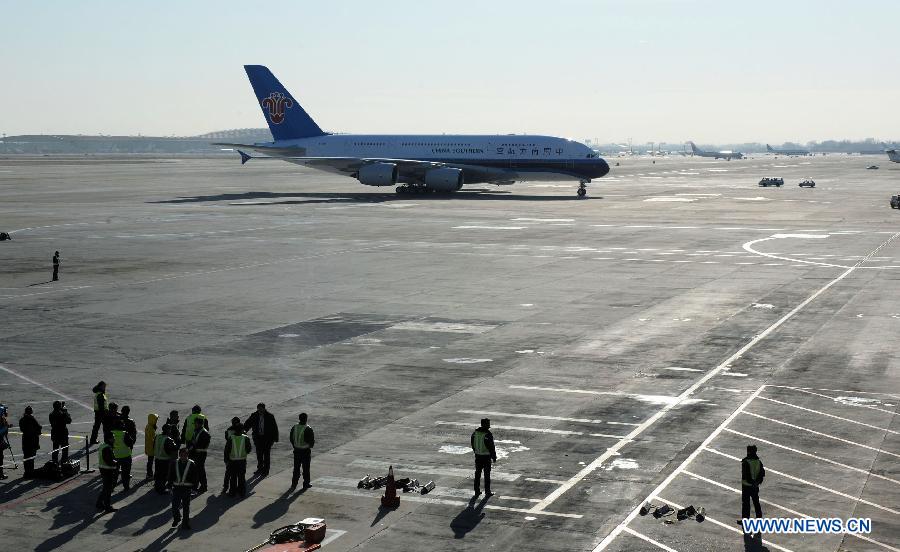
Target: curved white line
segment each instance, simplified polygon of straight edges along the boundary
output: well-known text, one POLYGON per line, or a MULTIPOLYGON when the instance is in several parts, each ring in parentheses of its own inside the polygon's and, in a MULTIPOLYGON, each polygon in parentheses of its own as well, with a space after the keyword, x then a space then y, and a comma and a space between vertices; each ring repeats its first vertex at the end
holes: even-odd
POLYGON ((844 265, 799 259, 771 254, 756 250, 752 246, 757 243, 775 239, 787 239, 785 238, 776 238, 771 236, 769 237, 750 241, 743 244, 742 248, 748 252, 761 256, 790 262, 844 269, 854 268, 861 269, 875 269, 879 270, 900 268, 900 266, 895 265, 881 266, 861 266, 861 263, 866 262, 864 258, 855 265, 844 265))

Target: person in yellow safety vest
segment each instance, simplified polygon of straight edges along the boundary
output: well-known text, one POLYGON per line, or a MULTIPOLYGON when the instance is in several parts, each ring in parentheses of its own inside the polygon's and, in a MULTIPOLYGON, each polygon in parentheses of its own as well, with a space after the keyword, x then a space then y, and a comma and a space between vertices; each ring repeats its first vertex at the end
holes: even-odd
POLYGON ((104 381, 100 381, 92 390, 93 394, 93 404, 94 420, 89 445, 97 444, 98 431, 105 420, 108 404, 108 397, 106 393, 107 386, 104 381))
POLYGON ((181 433, 181 443, 187 445, 192 442, 195 428, 194 420, 198 418, 203 420, 203 425, 208 431, 209 427, 209 423, 205 415, 201 413, 201 407, 195 404, 192 408, 192 413, 186 417, 181 433))
POLYGON ((181 448, 178 452, 178 459, 171 463, 168 474, 168 480, 172 487, 172 513, 173 517, 172 528, 176 527, 181 523, 181 530, 190 530, 190 508, 191 492, 197 483, 197 470, 194 461, 190 460, 187 448, 181 448))
MULTIPOLYGON (((225 439, 226 447, 231 441, 231 437, 236 434, 240 433, 243 429, 243 425, 239 417, 234 416, 231 421, 232 425, 225 431, 225 439)), ((224 495, 229 493, 229 486, 231 478, 230 469, 230 463, 227 453, 224 458, 225 464, 225 474, 222 493, 224 495)))
MULTIPOLYGON (((765 476, 765 470, 762 463, 757 454, 757 447, 754 445, 747 445, 747 456, 741 461, 742 481, 742 518, 746 519, 750 517, 750 502, 752 501, 757 519, 763 516, 759 498, 759 487, 765 476)), ((738 520, 738 524, 741 524, 741 520, 738 520)))
POLYGON ((246 482, 245 484, 247 456, 252 450, 249 437, 245 435, 242 427, 234 433, 226 444, 225 449, 225 456, 228 463, 228 469, 230 477, 229 486, 230 491, 229 496, 235 496, 238 492, 242 498, 246 496, 246 482))
POLYGON ((205 468, 205 464, 208 448, 210 444, 211 437, 208 431, 203 425, 205 420, 198 417, 193 420, 195 427, 191 441, 188 445, 189 449, 189 456, 196 466, 198 486, 197 487, 197 493, 201 494, 207 491, 207 476, 205 468))
POLYGON ((485 493, 487 497, 492 496, 490 476, 492 464, 497 460, 493 436, 489 429, 490 427, 490 421, 487 417, 481 420, 481 426, 474 431, 471 437, 471 446, 475 455, 475 468, 474 491, 477 498, 481 493, 480 486, 481 474, 484 473, 484 481, 485 493))
POLYGON ((144 431, 145 439, 144 450, 148 459, 147 466, 147 474, 146 479, 148 480, 154 478, 154 449, 155 445, 158 416, 156 413, 149 413, 147 419, 147 423, 144 431))
POLYGON ((130 417, 130 407, 126 405, 121 408, 121 413, 118 420, 118 427, 113 430, 114 440, 114 454, 117 460, 120 475, 125 492, 130 491, 130 485, 132 465, 132 459, 133 449, 136 443, 137 437, 137 432, 135 423, 130 417))
POLYGON ((294 464, 291 488, 292 491, 296 488, 302 467, 303 486, 302 489, 307 489, 311 487, 310 480, 310 473, 311 451, 315 443, 315 438, 313 429, 307 425, 308 417, 306 413, 301 413, 299 416, 299 423, 293 426, 290 433, 290 440, 293 446, 294 456, 294 464))
POLYGON ((104 437, 104 441, 98 449, 98 461, 100 473, 102 480, 102 488, 99 496, 96 502, 96 507, 106 513, 117 511, 111 504, 111 496, 116 479, 117 471, 116 460, 113 451, 113 435, 107 433, 104 437))
POLYGON ((154 488, 158 494, 166 494, 167 480, 170 466, 178 449, 177 445, 170 435, 163 433, 159 433, 154 442, 154 471, 155 469, 154 488))

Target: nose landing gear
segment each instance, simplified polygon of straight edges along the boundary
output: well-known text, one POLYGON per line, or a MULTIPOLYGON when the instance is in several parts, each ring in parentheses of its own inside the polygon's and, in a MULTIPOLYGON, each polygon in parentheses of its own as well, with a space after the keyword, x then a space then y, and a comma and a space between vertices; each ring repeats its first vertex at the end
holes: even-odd
POLYGON ((586 185, 589 181, 583 181, 585 180, 581 181, 579 187, 577 191, 577 195, 579 199, 584 199, 586 196, 587 192, 586 185))

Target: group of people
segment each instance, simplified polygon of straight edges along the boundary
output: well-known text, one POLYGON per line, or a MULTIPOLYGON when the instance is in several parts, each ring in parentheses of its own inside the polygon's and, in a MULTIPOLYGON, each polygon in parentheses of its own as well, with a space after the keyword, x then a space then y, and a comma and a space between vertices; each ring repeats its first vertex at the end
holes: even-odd
MULTIPOLYGON (((178 410, 172 410, 162 426, 158 427, 159 415, 149 413, 144 431, 144 450, 147 457, 146 479, 153 481, 154 490, 161 495, 172 494, 172 526, 190 530, 190 501, 192 497, 207 492, 206 460, 212 440, 209 428, 209 421, 198 404, 181 424, 178 410)), ((120 407, 108 399, 106 383, 102 381, 92 388, 94 419, 88 446, 98 444, 97 459, 102 487, 96 502, 96 508, 104 513, 117 511, 112 504, 112 493, 120 481, 126 493, 131 490, 132 464, 139 432, 127 406, 120 407)), ((239 417, 234 417, 225 432, 224 458, 226 471, 222 494, 246 497, 246 473, 248 456, 255 448, 257 460, 256 476, 263 477, 269 475, 271 464, 271 449, 280 438, 275 416, 267 410, 264 403, 259 403, 256 410, 243 423, 239 417)), ((309 415, 300 412, 297 423, 290 429, 290 440, 294 453, 294 467, 291 490, 295 490, 302 476, 303 489, 311 488, 310 477, 311 451, 315 444, 314 430, 307 425, 309 415)), ((37 455, 42 426, 36 419, 31 406, 26 406, 23 417, 19 420, 26 478, 35 477, 34 462, 37 455)), ((68 462, 68 426, 72 421, 64 402, 56 401, 50 414, 52 450, 52 462, 68 462)), ((5 407, 0 407, 0 466, 3 461, 2 450, 9 447, 8 430, 11 425, 7 420, 5 407)), ((0 479, 7 478, 0 468, 0 479)))

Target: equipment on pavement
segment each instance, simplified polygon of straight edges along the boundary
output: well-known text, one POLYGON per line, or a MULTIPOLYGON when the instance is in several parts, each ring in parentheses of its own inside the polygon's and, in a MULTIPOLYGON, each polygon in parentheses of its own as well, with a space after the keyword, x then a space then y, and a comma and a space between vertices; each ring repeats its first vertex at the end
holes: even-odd
POLYGON ((273 530, 267 540, 246 551, 253 552, 260 550, 269 545, 264 552, 280 552, 284 550, 289 550, 293 552, 311 552, 320 548, 326 533, 326 526, 324 518, 314 518, 310 517, 291 525, 284 526, 273 530))
POLYGON ((685 508, 677 509, 664 503, 659 505, 655 505, 648 501, 643 504, 639 511, 639 515, 644 516, 650 514, 656 519, 662 520, 665 524, 672 524, 690 518, 695 519, 698 523, 702 523, 705 519, 705 509, 702 507, 696 508, 691 505, 685 508))

